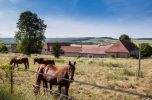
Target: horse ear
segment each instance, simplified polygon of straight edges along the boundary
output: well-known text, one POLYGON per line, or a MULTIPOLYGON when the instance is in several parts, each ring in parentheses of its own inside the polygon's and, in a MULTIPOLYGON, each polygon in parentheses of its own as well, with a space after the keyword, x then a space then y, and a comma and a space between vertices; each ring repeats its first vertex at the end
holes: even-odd
POLYGON ((76 65, 76 61, 75 60, 74 65, 76 65))
POLYGON ((71 65, 71 61, 69 61, 69 65, 71 65))

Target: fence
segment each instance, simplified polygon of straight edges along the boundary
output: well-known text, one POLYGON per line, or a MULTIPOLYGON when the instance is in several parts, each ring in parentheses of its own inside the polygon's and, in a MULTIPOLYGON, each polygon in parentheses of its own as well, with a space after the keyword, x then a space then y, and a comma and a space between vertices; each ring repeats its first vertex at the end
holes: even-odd
MULTIPOLYGON (((81 84, 90 86, 95 87, 100 89, 104 89, 117 92, 126 93, 128 94, 137 96, 147 98, 152 99, 152 95, 147 95, 139 93, 133 92, 127 90, 121 89, 117 89, 101 85, 98 85, 85 82, 76 80, 72 80, 64 78, 61 79, 64 80, 65 80, 81 84)), ((31 100, 36 99, 38 98, 39 100, 42 99, 42 100, 44 99, 55 98, 53 97, 54 96, 50 97, 51 95, 48 96, 47 94, 43 94, 43 92, 41 95, 37 96, 34 95, 32 90, 34 90, 27 87, 27 89, 21 90, 23 89, 18 90, 22 92, 24 91, 23 95, 24 93, 28 93, 31 94, 26 96, 31 99, 31 100), (32 97, 31 95, 32 93, 32 97)), ((33 81, 32 83, 21 83, 23 82, 19 83, 15 83, 14 81, 16 80, 14 79, 16 75, 13 75, 13 73, 11 70, 10 73, 11 71, 10 75, 11 93, 13 93, 15 89, 13 89, 15 84, 29 84, 31 86, 33 85, 33 81)), ((47 92, 51 92, 50 91, 55 94, 57 95, 61 95, 60 96, 58 99, 58 100, 62 99, 67 98, 71 100, 72 99, 77 99, 79 98, 70 97, 72 96, 67 96, 63 94, 61 94, 54 90, 47 90, 47 92)), ((27 72, 31 73, 35 74, 35 73, 44 75, 45 74, 35 72, 35 71, 30 70, 26 71, 22 70, 17 71, 19 72, 24 71, 25 73, 29 73, 27 72)), ((23 75, 22 79, 24 77, 23 75)), ((47 75, 46 73, 45 75, 47 75)))

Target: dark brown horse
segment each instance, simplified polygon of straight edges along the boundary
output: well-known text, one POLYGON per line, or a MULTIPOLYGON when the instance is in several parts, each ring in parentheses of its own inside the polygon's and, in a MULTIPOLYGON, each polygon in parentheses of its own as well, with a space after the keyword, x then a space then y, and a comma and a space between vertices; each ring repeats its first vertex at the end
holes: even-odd
POLYGON ((51 64, 55 65, 55 61, 53 60, 46 59, 42 58, 34 58, 34 65, 35 63, 42 64, 47 64, 45 65, 50 64, 51 64))
POLYGON ((11 65, 14 64, 13 68, 14 70, 16 63, 17 65, 18 71, 19 69, 18 64, 24 64, 25 66, 25 70, 29 69, 29 64, 28 57, 15 57, 11 59, 10 63, 11 65))
POLYGON ((38 94, 38 93, 40 89, 41 80, 44 81, 43 87, 44 86, 46 86, 46 91, 48 87, 47 85, 47 82, 51 83, 50 84, 50 90, 52 89, 52 85, 58 85, 59 93, 61 93, 61 88, 64 87, 65 87, 66 91, 66 95, 68 96, 68 92, 70 85, 71 82, 68 80, 64 80, 67 79, 74 80, 75 67, 76 63, 75 61, 73 64, 69 61, 69 64, 65 66, 58 68, 55 66, 50 64, 46 66, 43 64, 41 64, 37 71, 38 74, 36 76, 36 82, 34 86, 33 84, 34 88, 34 93, 37 94, 38 94))

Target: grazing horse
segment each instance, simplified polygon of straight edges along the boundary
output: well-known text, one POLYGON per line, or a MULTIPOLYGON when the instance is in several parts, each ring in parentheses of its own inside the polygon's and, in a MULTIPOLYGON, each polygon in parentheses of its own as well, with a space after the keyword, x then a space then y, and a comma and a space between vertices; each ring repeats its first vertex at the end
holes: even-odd
POLYGON ((11 59, 10 63, 11 65, 14 64, 13 69, 14 70, 16 63, 17 65, 18 71, 19 69, 18 64, 22 64, 22 62, 25 66, 25 70, 29 69, 29 64, 28 57, 15 57, 11 59))
POLYGON ((69 61, 69 64, 65 66, 58 68, 54 65, 49 64, 46 66, 42 64, 39 67, 37 71, 36 80, 36 82, 34 86, 33 84, 34 89, 34 93, 37 94, 39 93, 40 89, 41 80, 44 81, 44 87, 45 85, 47 89, 48 85, 47 87, 47 82, 51 83, 50 84, 50 90, 52 89, 52 85, 58 85, 58 89, 60 94, 61 92, 61 88, 64 87, 65 87, 66 91, 66 95, 68 96, 68 90, 70 86, 71 81, 68 81, 70 80, 74 80, 75 67, 76 63, 75 61, 73 64, 69 61), (69 80, 65 80, 65 79, 69 79, 69 80))
POLYGON ((45 64, 48 65, 46 64, 51 64, 55 65, 55 61, 54 60, 50 60, 42 58, 34 58, 34 65, 36 63, 41 64, 45 64))

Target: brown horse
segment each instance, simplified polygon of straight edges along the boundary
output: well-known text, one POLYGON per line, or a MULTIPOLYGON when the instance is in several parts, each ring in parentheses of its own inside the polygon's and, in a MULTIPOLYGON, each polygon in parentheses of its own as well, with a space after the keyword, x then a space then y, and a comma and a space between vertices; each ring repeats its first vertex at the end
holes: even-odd
POLYGON ((50 60, 42 58, 34 58, 34 65, 36 63, 41 64, 45 64, 48 65, 46 64, 51 64, 55 65, 55 61, 54 60, 50 60))
POLYGON ((16 63, 17 65, 18 71, 19 69, 18 64, 22 64, 22 62, 25 66, 25 70, 29 69, 29 64, 28 57, 15 57, 11 59, 10 63, 11 65, 14 64, 13 69, 14 70, 16 63))
POLYGON ((43 87, 44 86, 46 86, 46 91, 48 87, 47 85, 47 82, 51 83, 50 84, 50 90, 52 89, 52 85, 58 85, 59 93, 61 93, 61 88, 64 87, 65 87, 66 91, 66 95, 68 96, 68 90, 70 86, 71 81, 67 80, 64 79, 67 79, 74 80, 75 67, 76 63, 75 61, 73 64, 69 61, 69 64, 60 68, 58 68, 55 66, 50 64, 46 66, 44 65, 40 65, 40 66, 37 71, 38 74, 36 76, 36 82, 34 86, 33 84, 34 88, 34 93, 37 94, 39 94, 37 93, 41 90, 40 89, 41 80, 44 81, 43 87))

